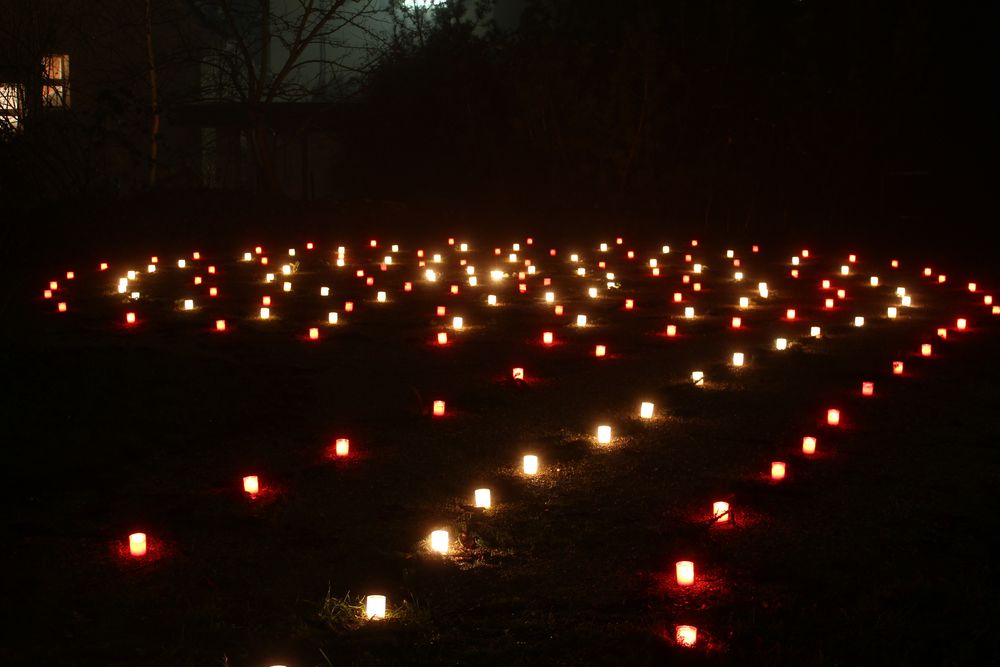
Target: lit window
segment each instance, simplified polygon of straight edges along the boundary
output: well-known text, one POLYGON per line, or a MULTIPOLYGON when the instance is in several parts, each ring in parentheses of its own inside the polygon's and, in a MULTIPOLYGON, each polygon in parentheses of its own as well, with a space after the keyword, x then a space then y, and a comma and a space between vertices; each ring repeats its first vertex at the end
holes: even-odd
POLYGON ((17 129, 21 115, 23 96, 23 87, 19 84, 6 84, 0 84, 0 131, 17 129))
POLYGON ((53 55, 43 57, 43 72, 42 99, 43 105, 50 107, 70 107, 69 62, 69 56, 65 54, 53 55))

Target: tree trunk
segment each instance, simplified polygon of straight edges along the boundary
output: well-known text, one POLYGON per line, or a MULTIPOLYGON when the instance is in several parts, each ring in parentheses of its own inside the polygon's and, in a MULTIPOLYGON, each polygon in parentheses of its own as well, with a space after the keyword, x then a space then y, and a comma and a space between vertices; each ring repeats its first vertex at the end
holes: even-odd
POLYGON ((150 104, 151 116, 149 140, 150 144, 149 164, 147 180, 148 189, 155 187, 157 176, 158 152, 158 136, 160 124, 160 111, 158 103, 158 86, 156 65, 152 31, 152 0, 145 0, 145 32, 147 52, 147 61, 150 89, 150 104))

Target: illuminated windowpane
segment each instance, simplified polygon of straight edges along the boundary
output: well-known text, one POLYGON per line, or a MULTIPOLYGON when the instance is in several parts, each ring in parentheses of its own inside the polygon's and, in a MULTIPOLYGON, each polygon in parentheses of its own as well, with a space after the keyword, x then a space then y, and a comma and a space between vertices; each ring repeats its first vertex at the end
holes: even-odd
POLYGON ((43 69, 42 102, 44 106, 66 108, 70 107, 69 62, 69 56, 65 54, 43 56, 42 63, 43 69))

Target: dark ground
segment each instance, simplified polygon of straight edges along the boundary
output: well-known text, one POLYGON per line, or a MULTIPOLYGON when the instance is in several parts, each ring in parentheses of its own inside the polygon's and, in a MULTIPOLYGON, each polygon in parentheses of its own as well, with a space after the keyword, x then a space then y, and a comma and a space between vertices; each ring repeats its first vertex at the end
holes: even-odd
MULTIPOLYGON (((551 313, 538 305, 540 279, 521 300, 507 281, 499 310, 478 305, 489 288, 451 298, 418 281, 413 294, 384 307, 363 301, 375 291, 353 278, 327 280, 326 261, 340 240, 357 249, 367 236, 316 232, 312 236, 273 234, 274 254, 315 239, 320 250, 303 264, 288 302, 273 288, 279 319, 265 324, 245 318, 264 289, 241 278, 250 271, 230 261, 263 237, 240 233, 198 247, 221 267, 219 303, 191 315, 174 311, 182 274, 165 267, 203 238, 182 232, 169 239, 86 240, 21 255, 23 291, 7 308, 3 363, 10 388, 3 405, 7 447, 3 499, 9 612, 4 664, 269 665, 464 663, 986 664, 997 661, 994 489, 998 473, 996 323, 962 287, 969 278, 992 290, 996 276, 962 267, 959 248, 903 247, 898 280, 887 266, 894 247, 865 240, 849 303, 830 314, 815 312, 817 282, 842 263, 834 231, 824 246, 804 239, 817 256, 798 283, 778 276, 800 238, 762 242, 762 256, 716 233, 699 249, 711 269, 698 308, 711 310, 674 341, 655 335, 679 309, 664 302, 680 283, 676 269, 689 234, 671 229, 625 240, 645 258, 664 242, 672 244, 669 278, 641 279, 615 260, 625 284, 616 300, 560 299, 568 308, 554 350, 535 344, 551 313), (154 252, 165 265, 133 330, 120 326, 126 306, 99 291, 96 249, 141 268, 154 252), (745 317, 746 332, 726 328, 738 292, 719 276, 729 246, 747 260, 748 290, 763 273, 778 295, 745 317), (355 296, 359 311, 316 344, 301 339, 309 323, 327 310, 315 295, 321 282, 333 287, 336 303, 355 296), (343 621, 336 599, 384 591, 400 618, 368 626, 343 621), (78 273, 69 315, 58 317, 40 296, 46 281, 71 268, 78 273), (431 347, 439 302, 472 327, 445 351, 431 347), (431 558, 421 542, 435 527, 448 527, 465 545, 454 558, 431 558), (150 562, 135 563, 116 552, 128 533, 141 528, 159 545, 150 562), (897 322, 877 319, 897 283, 910 287, 919 306, 897 322), (921 360, 914 352, 959 314, 972 318, 972 331, 935 344, 935 357, 921 360), (740 524, 731 530, 705 523, 712 500, 731 499, 740 524), (702 581, 688 592, 671 584, 673 562, 694 559, 702 581), (776 335, 797 341, 815 318, 827 335, 780 353, 767 349, 776 335), (546 473, 531 481, 516 473, 519 456, 530 448, 540 453, 546 473), (699 647, 680 649, 670 640, 678 622, 699 626, 699 647), (468 507, 476 487, 491 486, 498 509, 479 515, 468 507), (269 491, 252 503, 240 492, 240 477, 257 472, 269 491), (605 419, 623 437, 608 449, 592 444, 590 435, 605 419), (341 434, 353 441, 350 461, 330 461, 324 448, 341 434), (947 268, 950 283, 940 288, 916 276, 923 263, 947 268), (830 404, 844 409, 845 429, 819 428, 819 419, 830 404), (643 399, 653 400, 664 418, 644 425, 632 416, 643 399), (789 461, 789 480, 774 486, 764 476, 776 457, 789 461), (796 452, 802 435, 818 434, 821 453, 809 462, 796 452), (446 398, 455 416, 433 421, 425 413, 433 398, 446 398), (736 373, 724 365, 738 339, 750 366, 736 373), (532 381, 522 387, 505 380, 512 365, 523 365, 532 381), (707 371, 711 385, 699 391, 685 381, 696 367, 707 371), (584 308, 596 325, 582 332, 566 325, 584 308), (234 329, 222 336, 207 331, 218 310, 234 329), (807 319, 792 325, 778 319, 790 303, 807 319), (861 380, 876 381, 876 398, 859 397, 861 380), (591 357, 596 341, 609 344, 611 360, 591 357), (893 378, 888 364, 905 358, 907 377, 893 378), (863 330, 845 326, 856 313, 871 318, 863 330), (884 278, 878 291, 861 285, 872 272, 884 278), (636 296, 638 311, 620 310, 624 296, 636 296)), ((598 236, 582 229, 539 232, 535 248, 594 254, 598 236)), ((444 239, 468 222, 462 219, 440 232, 399 232, 403 249, 448 250, 444 239)), ((567 265, 536 254, 537 264, 553 268, 557 294, 567 294, 567 265)), ((467 239, 524 240, 498 224, 467 239)), ((409 265, 388 272, 393 286, 413 275, 409 265)), ((475 262, 481 276, 493 263, 484 256, 475 262)))

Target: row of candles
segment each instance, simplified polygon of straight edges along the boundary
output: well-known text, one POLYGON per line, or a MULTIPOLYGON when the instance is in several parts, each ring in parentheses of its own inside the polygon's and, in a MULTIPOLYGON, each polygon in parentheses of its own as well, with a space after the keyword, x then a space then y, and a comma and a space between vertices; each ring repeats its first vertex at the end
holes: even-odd
MULTIPOLYGON (((372 621, 386 616, 386 596, 373 594, 366 597, 364 616, 372 621)), ((449 552, 451 545, 449 531, 440 529, 432 532, 428 539, 430 551, 444 555, 449 552)), ((690 587, 695 581, 695 570, 693 561, 682 560, 675 564, 677 585, 690 587)), ((676 642, 683 646, 693 646, 697 640, 697 627, 681 625, 676 627, 676 642)), ((134 533, 129 536, 129 552, 137 558, 147 554, 147 536, 143 533, 134 533)), ((712 518, 716 524, 730 523, 731 509, 727 501, 715 501, 712 505, 712 518)), ((491 491, 486 487, 474 490, 474 504, 476 508, 489 509, 492 505, 491 491)), ((254 474, 243 477, 243 490, 252 498, 261 492, 260 478, 254 474)), ((524 475, 536 475, 539 471, 539 461, 536 454, 524 455, 521 466, 524 475)), ((598 444, 605 445, 612 443, 612 429, 610 425, 600 425, 597 429, 595 439, 598 444)), ((788 465, 783 461, 772 461, 770 475, 772 480, 779 481, 785 478, 788 465)), ((811 455, 816 452, 817 440, 815 436, 804 436, 802 443, 802 454, 811 455)), ((335 441, 335 456, 347 456, 350 450, 350 443, 345 437, 335 441)), ((650 402, 642 402, 639 411, 640 419, 648 420, 654 417, 654 405, 650 402)), ((827 411, 826 421, 829 426, 840 426, 840 409, 832 408, 827 411)), ((446 407, 444 400, 434 400, 431 413, 437 417, 444 416, 446 407)), ((738 352, 732 354, 731 365, 740 368, 745 362, 745 353, 738 352)), ((695 370, 690 378, 696 386, 704 386, 704 372, 695 370)), ((874 383, 862 382, 862 396, 874 396, 874 383)), ((901 297, 903 307, 912 305, 911 298, 901 287, 896 295, 901 297)), ((545 331, 542 338, 544 345, 553 345, 555 335, 550 331, 545 331)), ((453 317, 452 329, 459 332, 464 326, 463 317, 453 317)), ((931 356, 933 348, 930 343, 922 343, 920 349, 921 356, 931 356)), ((521 366, 512 369, 513 380, 524 380, 524 370, 521 366)), ((893 361, 892 372, 898 375, 903 374, 903 361, 893 361)), ((767 298, 770 292, 765 282, 758 285, 758 292, 762 298, 767 298)), ((776 338, 775 349, 784 350, 788 345, 787 338, 776 338)), ((790 308, 785 311, 785 320, 796 320, 798 312, 790 308)), ((583 327, 588 325, 587 316, 581 313, 576 319, 577 326, 583 327)), ((194 310, 194 299, 184 299, 182 310, 194 310)), ((604 345, 596 345, 595 356, 605 356, 608 348, 604 345)), ((968 327, 966 318, 959 318, 954 328, 964 330, 968 327)), ((386 291, 378 291, 376 302, 383 303, 388 299, 386 291)), ((695 316, 694 306, 686 306, 684 316, 689 319, 695 316)), ((51 282, 45 296, 50 299, 52 291, 59 288, 55 280, 51 282)), ((897 315, 897 308, 893 306, 887 309, 887 317, 893 320, 897 315)), ((442 345, 448 342, 447 333, 439 332, 437 342, 442 345)), ((749 308, 749 297, 740 297, 740 309, 749 308)), ((741 328, 742 319, 737 316, 732 319, 732 328, 741 328)), ((216 320, 216 329, 223 332, 226 328, 225 320, 216 320)), ((261 308, 261 318, 266 319, 271 315, 267 305, 261 308)), ((344 266, 344 252, 341 248, 338 253, 338 266, 344 266)), ((545 303, 554 303, 554 292, 545 294, 545 303)), ((126 323, 135 323, 135 313, 129 312, 126 316, 126 323)), ((318 338, 318 327, 309 330, 309 339, 318 338)), ((865 319, 858 315, 854 321, 855 326, 863 326, 865 319)), ((938 337, 947 338, 947 328, 937 330, 938 337)), ((626 311, 635 306, 633 299, 626 299, 626 311)), ((873 276, 869 282, 872 287, 878 286, 880 280, 873 276)), ((823 280, 821 289, 831 289, 830 280, 823 280)), ((811 327, 810 335, 819 336, 819 327, 811 327)), ((992 296, 985 295, 984 305, 992 305, 992 296)), ((676 325, 669 325, 668 335, 676 334, 676 325)), ((490 295, 488 305, 496 305, 496 295, 490 295)), ((684 295, 675 292, 674 302, 682 301, 684 295)), ((849 267, 845 265, 841 267, 841 275, 848 275, 849 267)), ((651 259, 651 266, 659 276, 657 262, 651 259)), ((826 309, 832 308, 832 299, 826 299, 824 305, 826 309)), ((978 289, 974 282, 967 286, 972 293, 978 289)), ((596 288, 589 288, 588 295, 594 299, 596 288)), ((840 289, 837 298, 846 298, 846 291, 840 289)), ((330 323, 336 323, 336 313, 330 313, 330 323)), ((701 273, 702 265, 694 264, 695 273, 701 273)), ((796 256, 791 264, 799 266, 801 261, 796 256)), ((291 272, 287 265, 282 270, 286 276, 291 272)), ((75 273, 69 272, 66 279, 75 279, 75 273)), ((556 315, 561 315, 562 307, 557 305, 556 315)), ((185 268, 184 260, 180 260, 177 267, 185 268)), ((290 283, 285 283, 284 291, 290 291, 290 283)), ((700 283, 695 283, 694 291, 700 291, 700 283)), ((65 313, 65 306, 61 301, 59 310, 65 313)), ((329 295, 329 288, 323 288, 324 296, 329 295)), ((733 260, 733 253, 729 250, 727 257, 733 260)), ((938 284, 944 283, 943 276, 939 276, 938 284)), ((433 278, 427 276, 429 281, 437 280, 436 273, 433 278)), ((442 315, 443 307, 438 307, 438 314, 442 315)), ((391 258, 387 257, 384 264, 391 263, 391 258)), ((210 267, 210 273, 215 273, 214 267, 210 267)), ((995 305, 991 312, 998 312, 995 305)), ((808 252, 804 251, 803 256, 808 257, 808 252)), ((150 273, 155 270, 152 263, 150 273)), ((108 268, 102 263, 102 270, 108 268)), ((546 285, 552 284, 546 278, 546 285)), ((217 288, 210 288, 217 293, 217 288)))

